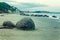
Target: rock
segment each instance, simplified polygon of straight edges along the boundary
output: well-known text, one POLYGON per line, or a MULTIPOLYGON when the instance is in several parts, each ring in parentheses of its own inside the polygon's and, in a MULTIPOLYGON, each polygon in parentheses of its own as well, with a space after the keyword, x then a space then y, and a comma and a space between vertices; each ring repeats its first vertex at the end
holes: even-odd
POLYGON ((31 14, 31 16, 34 16, 34 14, 31 14))
POLYGON ((24 18, 16 23, 16 27, 17 29, 26 30, 34 30, 35 29, 35 25, 32 19, 30 18, 26 18, 28 17, 24 18))
POLYGON ((10 21, 7 21, 3 22, 3 24, 4 27, 2 28, 6 28, 10 29, 15 27, 15 25, 10 21))
POLYGON ((50 17, 47 15, 43 15, 43 17, 50 17))
POLYGON ((51 17, 57 18, 57 16, 53 16, 51 17))
POLYGON ((43 15, 39 15, 39 17, 43 17, 43 15))
POLYGON ((34 15, 34 16, 39 17, 45 17, 45 15, 36 15, 38 14, 34 15))
POLYGON ((29 16, 29 14, 25 14, 25 16, 29 16))
POLYGON ((19 14, 22 15, 26 15, 23 13, 19 14))
POLYGON ((35 14, 37 15, 33 15, 37 17, 39 15, 35 14))

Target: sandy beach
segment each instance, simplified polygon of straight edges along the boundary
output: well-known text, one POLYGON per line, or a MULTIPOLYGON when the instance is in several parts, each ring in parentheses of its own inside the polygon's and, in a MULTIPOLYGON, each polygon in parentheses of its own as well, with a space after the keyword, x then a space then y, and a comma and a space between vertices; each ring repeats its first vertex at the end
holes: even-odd
POLYGON ((3 22, 6 21, 11 21, 15 24, 20 20, 25 17, 29 17, 32 18, 33 22, 34 21, 36 29, 33 31, 26 31, 14 29, 0 29, 0 40, 60 40, 60 19, 54 19, 47 17, 39 17, 29 16, 25 16, 17 14, 4 14, 4 16, 0 16, 0 27, 1 27, 3 22))

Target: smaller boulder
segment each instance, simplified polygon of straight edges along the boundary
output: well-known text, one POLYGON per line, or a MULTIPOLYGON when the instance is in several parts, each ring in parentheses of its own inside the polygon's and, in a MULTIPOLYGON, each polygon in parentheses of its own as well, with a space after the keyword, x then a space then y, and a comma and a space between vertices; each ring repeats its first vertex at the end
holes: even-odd
POLYGON ((25 14, 25 16, 29 16, 29 14, 25 14))
POLYGON ((57 18, 57 16, 52 16, 53 18, 57 18))
POLYGON ((43 17, 50 17, 47 15, 43 15, 43 17))
POLYGON ((2 28, 6 28, 10 29, 15 27, 15 25, 10 21, 7 21, 3 22, 3 24, 4 27, 2 28))
POLYGON ((34 30, 35 29, 35 25, 32 19, 30 18, 26 18, 28 17, 24 18, 16 23, 16 27, 17 29, 26 30, 34 30))
POLYGON ((34 16, 34 14, 31 14, 31 16, 34 16))
POLYGON ((39 15, 39 17, 43 17, 43 15, 39 15))

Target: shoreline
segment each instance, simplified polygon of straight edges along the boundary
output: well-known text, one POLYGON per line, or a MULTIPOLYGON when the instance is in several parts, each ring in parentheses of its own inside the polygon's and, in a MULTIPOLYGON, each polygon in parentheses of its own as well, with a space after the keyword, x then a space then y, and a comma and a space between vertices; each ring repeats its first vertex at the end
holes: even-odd
POLYGON ((56 40, 60 39, 59 37, 60 35, 60 22, 57 21, 60 21, 60 20, 54 19, 52 19, 48 17, 39 17, 29 16, 25 16, 17 14, 6 14, 8 15, 5 14, 4 16, 0 16, 0 24, 1 26, 3 22, 6 21, 11 21, 15 24, 17 24, 15 23, 25 17, 29 17, 33 19, 31 20, 33 20, 35 24, 36 30, 32 31, 26 31, 14 29, 0 29, 0 39, 3 40, 55 40, 56 37, 56 40))

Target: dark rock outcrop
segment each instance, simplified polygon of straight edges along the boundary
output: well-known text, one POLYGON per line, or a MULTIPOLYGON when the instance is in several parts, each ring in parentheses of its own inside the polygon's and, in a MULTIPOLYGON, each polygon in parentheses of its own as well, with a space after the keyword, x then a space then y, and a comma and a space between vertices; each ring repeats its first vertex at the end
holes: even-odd
POLYGON ((17 30, 18 29, 25 30, 34 30, 35 29, 35 25, 32 19, 30 18, 23 18, 22 20, 17 22, 16 25, 17 30))

